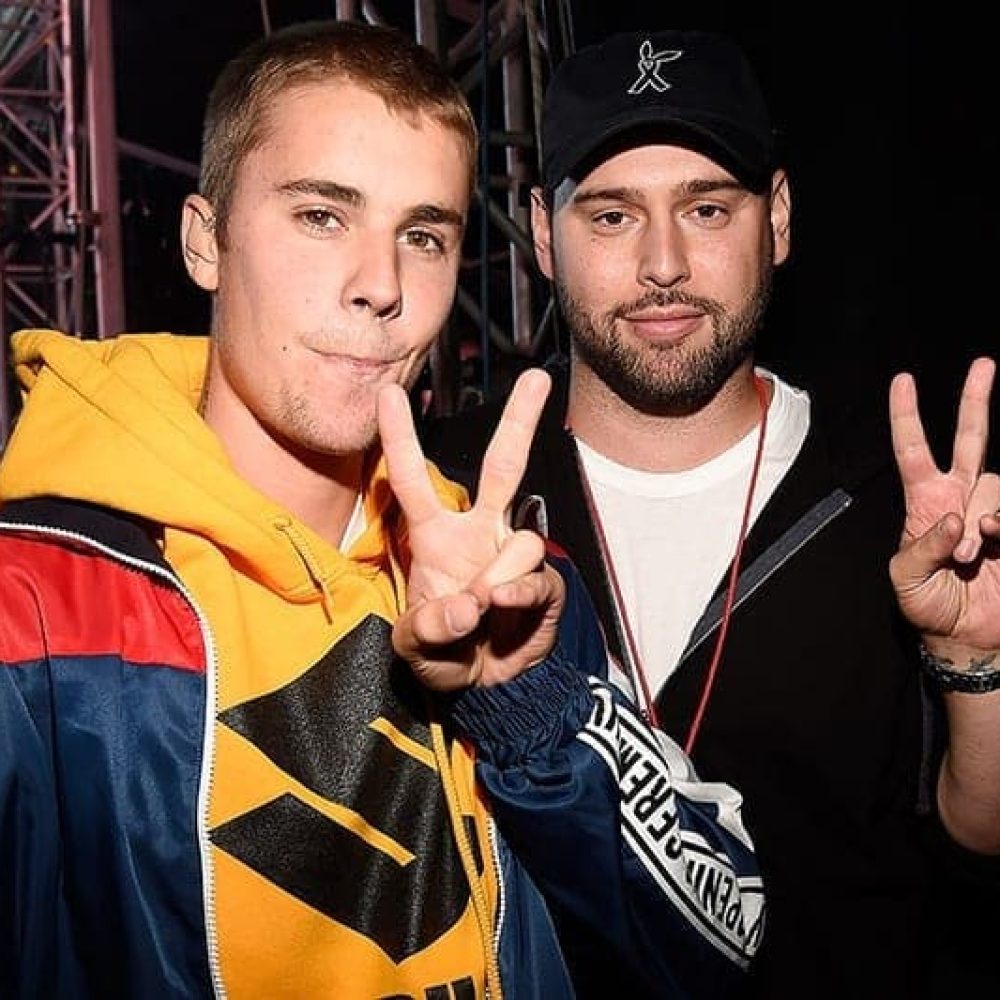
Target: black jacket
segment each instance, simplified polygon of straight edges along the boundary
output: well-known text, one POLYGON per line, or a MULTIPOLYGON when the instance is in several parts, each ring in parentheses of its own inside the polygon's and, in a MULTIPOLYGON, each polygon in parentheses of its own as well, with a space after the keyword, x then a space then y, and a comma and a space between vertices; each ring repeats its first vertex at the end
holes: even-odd
MULTIPOLYGON (((744 796, 746 824, 755 841, 769 899, 768 925, 754 975, 754 996, 795 1000, 874 998, 960 997, 982 988, 1000 996, 1000 964, 985 928, 968 908, 999 901, 994 864, 963 853, 946 841, 933 814, 933 784, 939 758, 940 707, 922 693, 913 639, 899 616, 887 570, 902 524, 901 497, 884 419, 866 420, 845 403, 833 422, 814 399, 810 432, 798 458, 752 527, 745 546, 737 598, 716 683, 692 755, 701 778, 731 782, 744 796)), ((564 429, 567 371, 562 361, 550 366, 556 381, 532 449, 521 491, 545 497, 549 536, 566 549, 585 577, 616 656, 623 646, 593 527, 588 516, 572 440, 564 429)), ((699 699, 719 620, 724 582, 697 626, 679 665, 655 699, 662 726, 683 746, 699 699)), ((431 423, 422 431, 426 449, 446 474, 474 489, 479 462, 501 409, 498 402, 431 423)))

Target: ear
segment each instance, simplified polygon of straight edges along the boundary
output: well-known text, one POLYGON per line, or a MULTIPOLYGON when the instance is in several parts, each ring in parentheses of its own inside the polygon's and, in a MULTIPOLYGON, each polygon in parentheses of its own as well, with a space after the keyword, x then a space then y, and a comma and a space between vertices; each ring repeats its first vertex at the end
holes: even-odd
POLYGON ((189 275, 195 283, 205 291, 216 292, 218 285, 218 262, 219 254, 214 212, 210 203, 200 195, 192 194, 187 196, 183 204, 181 226, 181 238, 184 262, 189 275))
POLYGON ((531 222, 533 242, 536 258, 540 269, 546 278, 553 279, 554 271, 552 262, 551 229, 551 219, 549 210, 546 205, 542 189, 536 186, 531 189, 531 222))
POLYGON ((791 230, 791 198, 789 180, 786 172, 778 169, 772 179, 770 205, 771 225, 774 243, 774 263, 779 266, 787 259, 790 252, 791 230))

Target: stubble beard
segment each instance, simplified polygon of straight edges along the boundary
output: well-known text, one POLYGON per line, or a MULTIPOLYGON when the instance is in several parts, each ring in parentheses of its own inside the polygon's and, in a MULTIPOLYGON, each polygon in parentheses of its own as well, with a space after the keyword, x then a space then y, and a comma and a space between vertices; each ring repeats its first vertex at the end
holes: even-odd
POLYGON ((732 313, 716 301, 679 290, 654 291, 602 314, 588 313, 557 275, 555 284, 558 301, 569 330, 576 355, 612 392, 633 409, 649 415, 686 415, 697 411, 715 396, 736 369, 751 356, 770 297, 774 269, 770 259, 763 262, 759 278, 739 309, 732 313), (706 346, 692 347, 684 342, 677 344, 628 341, 619 335, 615 326, 627 316, 641 310, 681 304, 697 308, 712 319, 712 338, 706 346))
POLYGON ((295 450, 312 452, 316 455, 334 459, 366 451, 376 442, 378 434, 375 398, 373 392, 356 389, 335 408, 342 417, 337 421, 332 414, 320 415, 317 411, 318 401, 301 392, 286 392, 282 399, 280 423, 288 440, 295 450))
MULTIPOLYGON (((378 442, 377 397, 382 386, 389 383, 383 376, 355 381, 346 377, 335 397, 324 401, 311 386, 283 385, 280 399, 281 422, 300 450, 304 449, 333 460, 368 451, 378 442)), ((394 371, 392 378, 409 391, 420 372, 420 365, 407 362, 404 352, 383 333, 384 341, 378 345, 381 350, 372 353, 371 343, 355 348, 353 342, 343 340, 338 344, 342 353, 363 355, 367 352, 393 359, 393 364, 404 363, 404 367, 394 371)))

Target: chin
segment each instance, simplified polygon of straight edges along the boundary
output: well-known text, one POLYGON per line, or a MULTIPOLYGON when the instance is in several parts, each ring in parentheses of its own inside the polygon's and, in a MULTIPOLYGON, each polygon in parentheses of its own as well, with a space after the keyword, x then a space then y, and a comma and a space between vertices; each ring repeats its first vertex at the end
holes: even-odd
POLYGON ((322 440, 315 442, 315 450, 323 454, 333 457, 344 457, 367 451, 378 442, 377 430, 373 429, 369 432, 361 432, 357 434, 344 434, 342 430, 336 434, 325 436, 322 440))
POLYGON ((369 449, 377 440, 377 425, 374 420, 355 427, 340 421, 335 425, 329 425, 327 415, 324 422, 312 421, 305 425, 299 422, 291 426, 286 425, 285 432, 280 435, 287 449, 308 461, 308 456, 331 458, 347 457, 369 449))

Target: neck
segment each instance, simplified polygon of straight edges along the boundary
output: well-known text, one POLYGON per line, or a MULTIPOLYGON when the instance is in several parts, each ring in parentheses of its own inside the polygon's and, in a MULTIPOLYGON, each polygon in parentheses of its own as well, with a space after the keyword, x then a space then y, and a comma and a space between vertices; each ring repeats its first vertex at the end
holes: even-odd
POLYGON ((576 437, 603 456, 625 467, 652 472, 680 472, 696 467, 720 455, 748 434, 760 421, 760 404, 751 360, 746 361, 704 405, 692 413, 681 415, 651 415, 636 410, 614 393, 587 367, 574 358, 571 370, 567 422, 576 437))
POLYGON ((288 443, 277 439, 243 406, 227 406, 212 392, 203 401, 203 417, 218 437, 236 473, 263 494, 280 505, 332 545, 338 547, 350 520, 360 488, 364 456, 361 452, 345 455, 322 455, 290 447, 288 443))

